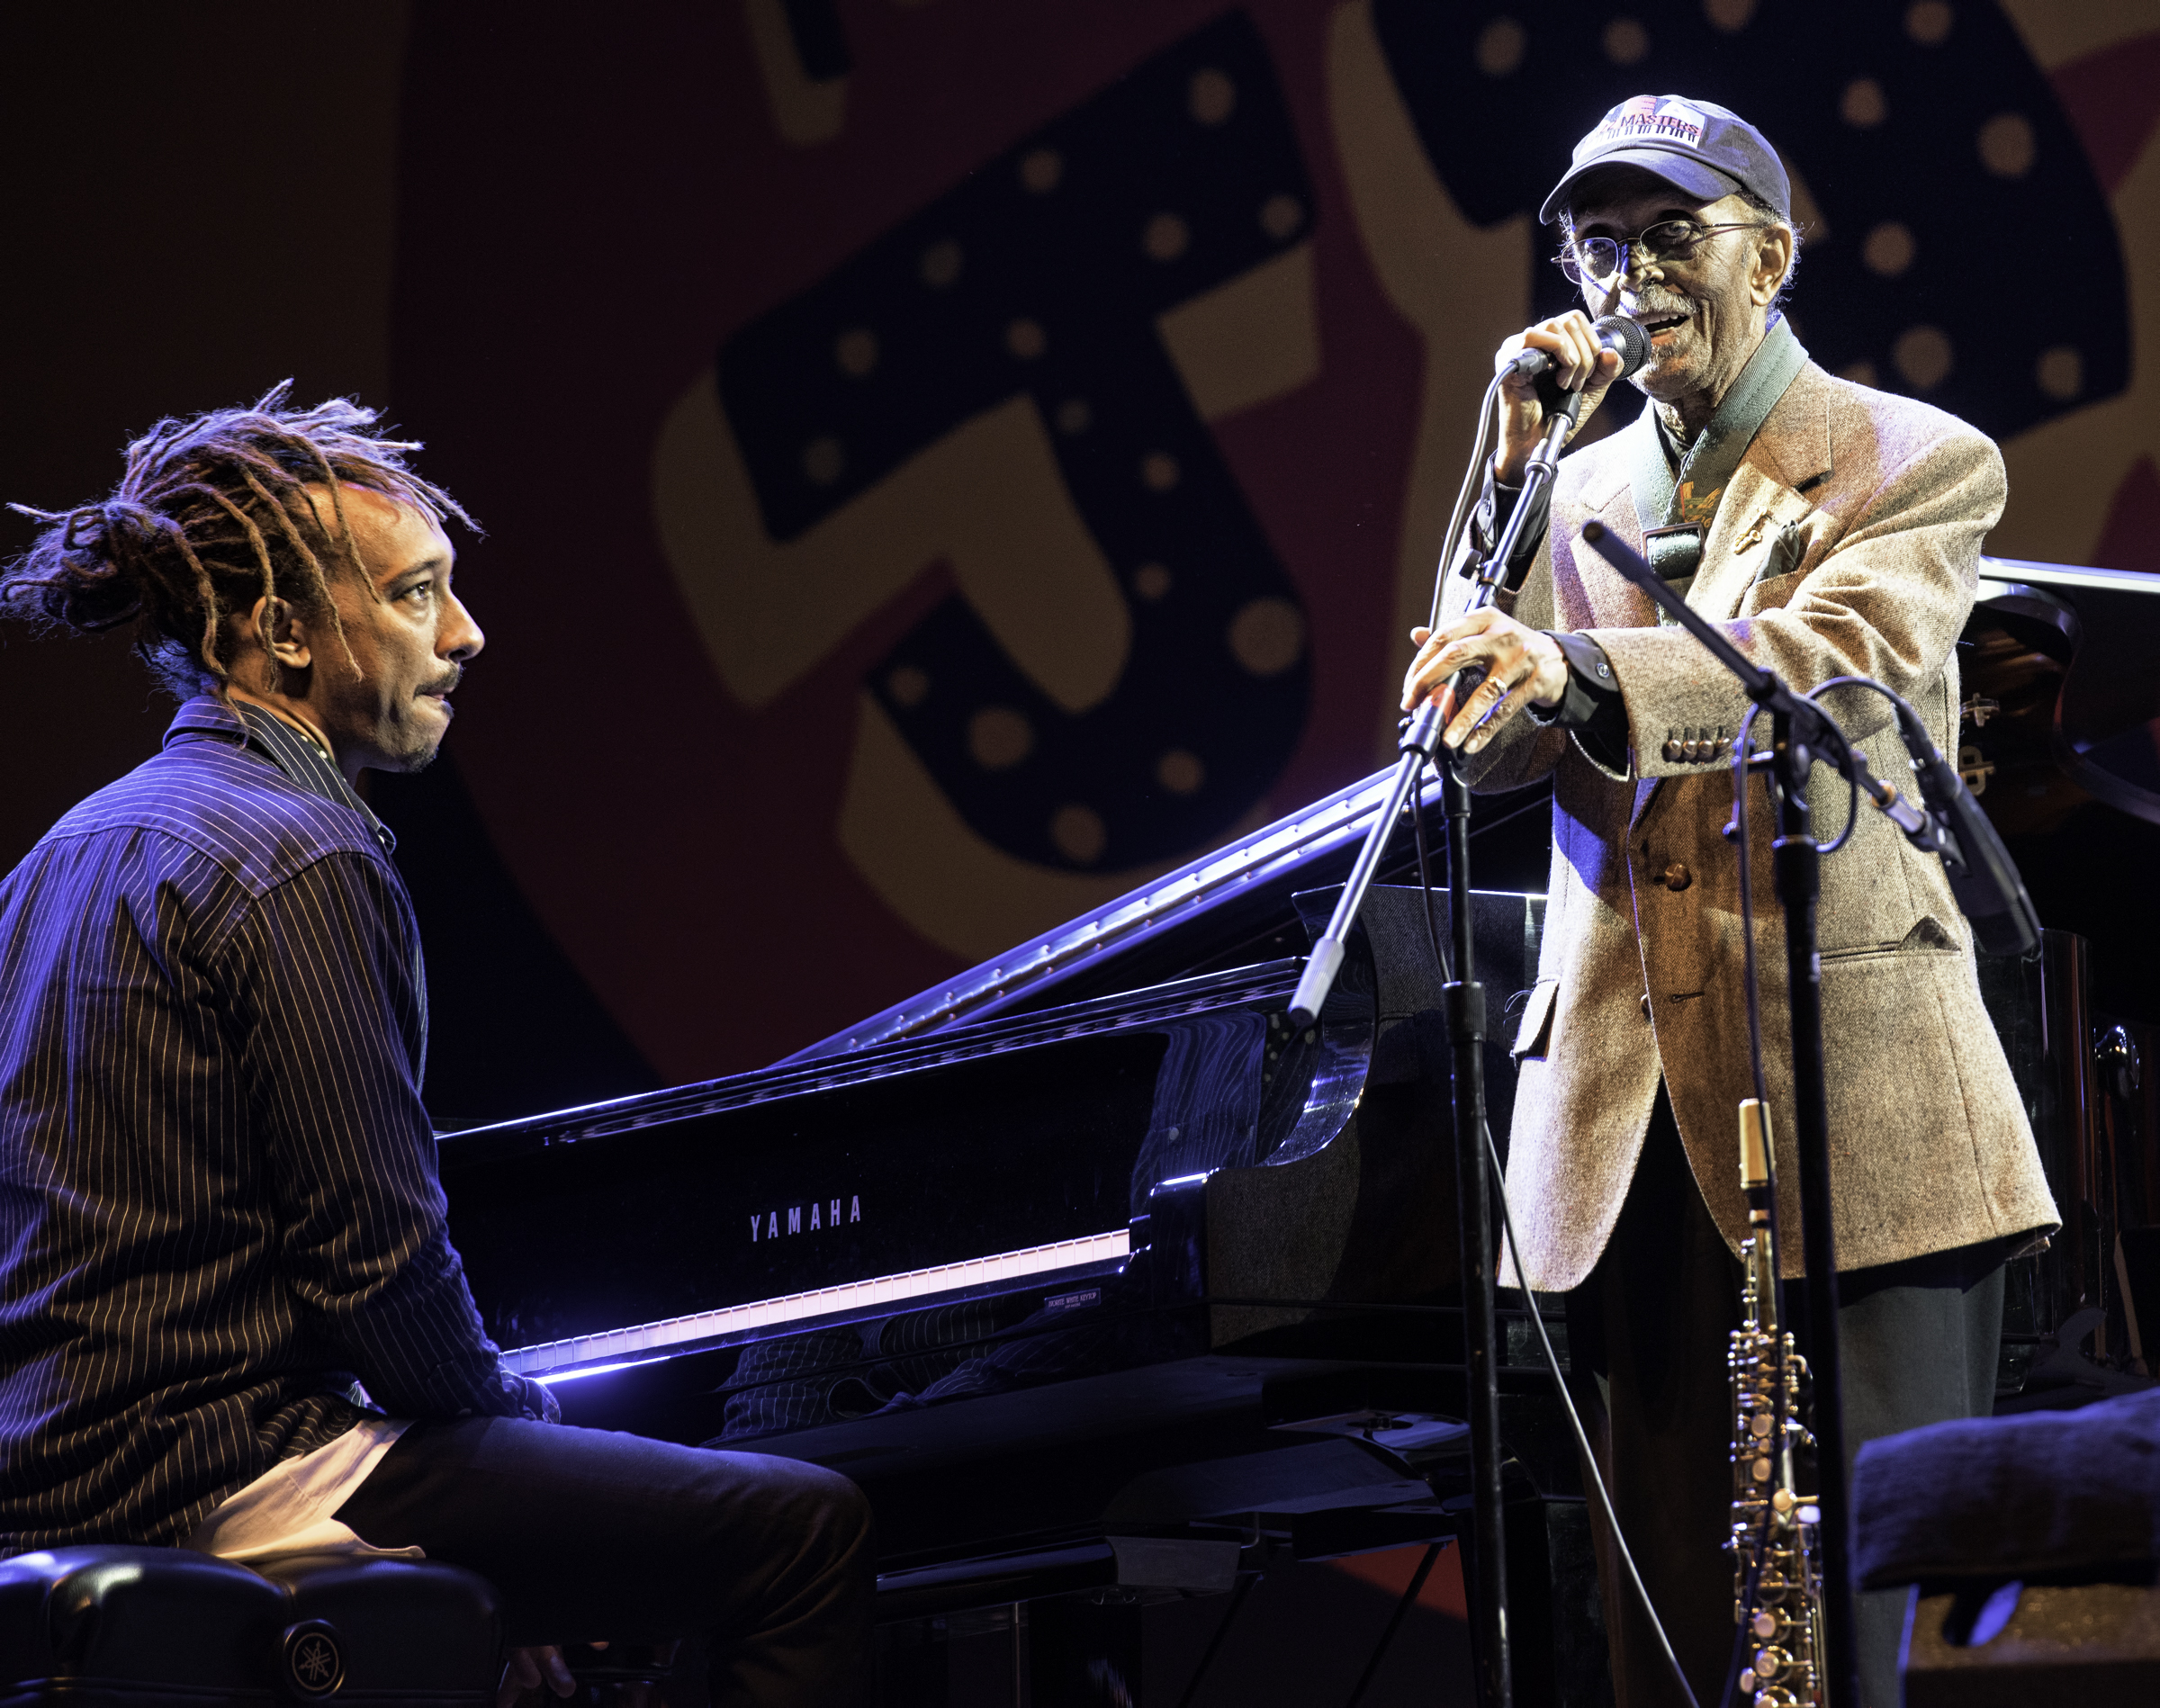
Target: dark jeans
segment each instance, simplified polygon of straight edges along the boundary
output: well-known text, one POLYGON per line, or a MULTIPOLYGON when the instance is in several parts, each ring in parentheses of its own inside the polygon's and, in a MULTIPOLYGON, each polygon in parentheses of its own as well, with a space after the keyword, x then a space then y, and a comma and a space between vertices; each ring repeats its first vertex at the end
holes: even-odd
MULTIPOLYGON (((1661 1086, 1643 1154, 1611 1242, 1590 1277, 1570 1298, 1568 1317, 1575 1371, 1592 1371, 1602 1418, 1593 1428, 1622 1530, 1699 1704, 1710 1708, 1726 1676, 1734 1635, 1732 1564, 1722 1547, 1729 1533, 1731 1488, 1728 1335, 1739 1326, 1741 1271, 1704 1205, 1661 1086)), ((1962 1248, 1840 1276, 1840 1317, 1848 1454, 1874 1437, 1992 1410, 2003 1293, 2002 1245, 1962 1248)), ((1593 1506, 1600 1545, 1600 1584, 1619 1708, 1660 1708, 1683 1703, 1593 1506)), ((1858 1632, 1864 1708, 1895 1708, 1905 1593, 1882 1590, 1858 1596, 1858 1632)), ((1798 1304, 1797 1283, 1784 1290, 1798 1304)))
POLYGON ((635 1643, 702 1635, 709 1641, 715 1703, 839 1708, 869 1702, 874 1546, 868 1505, 853 1484, 836 1473, 787 1459, 684 1447, 623 1434, 508 1419, 473 1417, 412 1425, 337 1516, 376 1547, 419 1546, 428 1557, 475 1570, 495 1585, 503 1604, 506 1641, 515 1645, 611 1641, 635 1643))

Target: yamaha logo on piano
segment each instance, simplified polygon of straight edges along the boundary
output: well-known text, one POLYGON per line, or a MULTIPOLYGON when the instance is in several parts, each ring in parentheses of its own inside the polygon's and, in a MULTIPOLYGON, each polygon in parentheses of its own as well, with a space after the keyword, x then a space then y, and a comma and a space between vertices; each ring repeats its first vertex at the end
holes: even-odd
MULTIPOLYGON (((838 1197, 778 1210, 753 1213, 750 1218, 752 1241, 834 1228, 843 1224, 843 1200, 838 1197)), ((850 1225, 862 1220, 860 1196, 851 1196, 845 1200, 845 1221, 850 1225)))

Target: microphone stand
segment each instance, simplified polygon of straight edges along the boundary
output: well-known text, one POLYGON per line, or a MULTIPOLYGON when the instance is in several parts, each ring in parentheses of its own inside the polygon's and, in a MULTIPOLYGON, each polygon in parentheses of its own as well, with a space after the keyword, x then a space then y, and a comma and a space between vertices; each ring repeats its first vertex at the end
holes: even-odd
POLYGON ((1825 1701, 1840 1708, 1858 1708, 1852 1573, 1853 1524, 1848 1496, 1826 1084, 1817 937, 1821 858, 1805 791, 1812 766, 1819 758, 1852 780, 1915 842, 1934 833, 1932 822, 1871 773, 1828 714, 1746 659, 1711 623, 1686 605, 1637 552, 1597 521, 1582 527, 1580 539, 1694 636, 1740 679, 1750 698, 1771 714, 1774 730, 1767 775, 1777 810, 1778 832, 1772 843, 1777 889, 1784 909, 1805 1274, 1806 1348, 1813 1378, 1826 1641, 1825 1701))
MULTIPOLYGON (((1443 986, 1444 1011, 1452 1050, 1453 1115, 1472 1470, 1473 1549, 1471 1564, 1474 1659, 1482 1708, 1510 1708, 1512 1698, 1497 1381, 1498 1354, 1490 1178, 1484 1139, 1486 1111, 1482 1053, 1487 1024, 1484 988, 1474 975, 1469 850, 1470 791, 1456 759, 1440 742, 1444 722, 1430 699, 1408 720, 1399 743, 1402 759, 1327 927, 1308 959, 1289 1011, 1293 1033, 1313 1024, 1337 975, 1352 930, 1398 819, 1427 763, 1441 770, 1449 830, 1447 880, 1453 978, 1443 986)), ((1467 611, 1491 604, 1538 495, 1555 473, 1559 453, 1580 414, 1583 396, 1578 390, 1549 411, 1545 434, 1526 464, 1524 488, 1499 542, 1479 566, 1467 611)), ((1454 679, 1457 707, 1482 676, 1462 671, 1454 679)))

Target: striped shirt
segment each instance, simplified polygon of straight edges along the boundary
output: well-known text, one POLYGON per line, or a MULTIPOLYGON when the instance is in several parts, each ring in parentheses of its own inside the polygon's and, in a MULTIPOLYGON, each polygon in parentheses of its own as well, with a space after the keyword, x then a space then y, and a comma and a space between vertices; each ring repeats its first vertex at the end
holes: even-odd
POLYGON ((419 1098, 427 1031, 424 974, 415 920, 384 830, 313 742, 268 715, 201 697, 180 708, 160 754, 68 813, 0 885, 0 1553, 84 1541, 177 1542, 214 1506, 279 1461, 326 1445, 365 1415, 352 1388, 400 1417, 554 1415, 546 1390, 507 1371, 482 1328, 447 1232, 431 1128, 419 1098))

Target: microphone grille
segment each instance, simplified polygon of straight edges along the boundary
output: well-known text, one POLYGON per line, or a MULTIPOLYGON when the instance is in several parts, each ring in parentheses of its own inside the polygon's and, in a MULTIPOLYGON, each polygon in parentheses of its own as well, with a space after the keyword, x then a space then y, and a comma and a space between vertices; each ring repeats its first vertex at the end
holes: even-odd
POLYGON ((1616 351, 1623 361, 1618 379, 1628 378, 1643 364, 1650 352, 1649 337, 1636 322, 1623 316, 1606 316, 1596 320, 1593 328, 1602 342, 1616 351))

